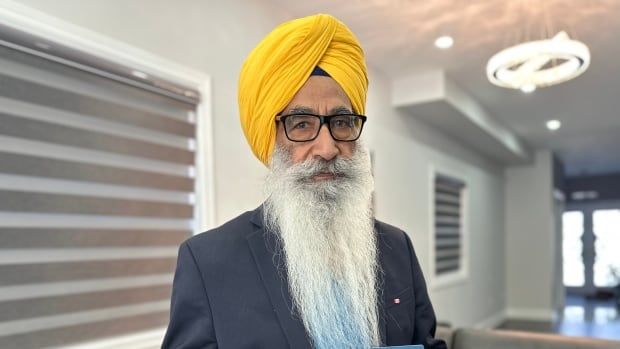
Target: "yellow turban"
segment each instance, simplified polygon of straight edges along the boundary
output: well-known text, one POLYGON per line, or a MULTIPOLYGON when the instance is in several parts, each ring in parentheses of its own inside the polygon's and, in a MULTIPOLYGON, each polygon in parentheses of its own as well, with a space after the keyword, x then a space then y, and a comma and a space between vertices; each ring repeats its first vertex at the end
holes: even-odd
POLYGON ((275 118, 289 103, 308 78, 317 65, 329 74, 343 89, 351 101, 354 112, 364 114, 368 84, 367 73, 363 52, 357 39, 345 25, 330 15, 318 14, 283 23, 277 27, 253 49, 244 63, 240 75, 238 97, 241 124, 246 138, 257 158, 267 166, 275 145, 276 131, 275 118))

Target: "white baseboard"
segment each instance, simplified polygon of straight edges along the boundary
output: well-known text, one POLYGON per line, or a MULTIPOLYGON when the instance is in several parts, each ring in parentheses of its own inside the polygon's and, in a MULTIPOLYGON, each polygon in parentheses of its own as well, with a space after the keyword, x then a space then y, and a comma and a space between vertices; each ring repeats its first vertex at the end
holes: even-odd
POLYGON ((158 329, 122 336, 108 338, 69 346, 55 347, 53 348, 72 349, 155 349, 160 348, 165 332, 165 328, 158 329))
POLYGON ((503 310, 499 312, 475 324, 474 325, 473 327, 477 329, 492 329, 496 328, 504 322, 506 318, 506 312, 507 311, 503 310))
POLYGON ((534 308, 508 308, 506 312, 506 318, 523 320, 544 321, 553 321, 555 317, 555 313, 551 310, 534 308))

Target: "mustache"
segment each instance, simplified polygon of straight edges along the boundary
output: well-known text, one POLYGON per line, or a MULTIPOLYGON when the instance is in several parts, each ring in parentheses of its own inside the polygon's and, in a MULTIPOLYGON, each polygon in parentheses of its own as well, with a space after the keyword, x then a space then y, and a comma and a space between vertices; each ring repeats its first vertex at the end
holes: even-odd
POLYGON ((320 159, 310 159, 303 162, 291 165, 287 170, 287 174, 293 179, 297 181, 307 181, 320 174, 331 174, 337 179, 352 179, 355 173, 355 165, 353 160, 340 157, 336 157, 330 160, 320 159))

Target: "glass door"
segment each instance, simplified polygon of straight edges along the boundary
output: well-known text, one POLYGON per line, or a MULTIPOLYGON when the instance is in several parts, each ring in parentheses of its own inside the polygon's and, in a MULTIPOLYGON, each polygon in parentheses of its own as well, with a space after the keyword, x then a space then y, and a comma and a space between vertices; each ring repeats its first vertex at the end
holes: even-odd
POLYGON ((584 212, 576 211, 568 211, 563 214, 562 221, 563 247, 562 245, 563 255, 563 281, 565 287, 578 288, 583 288, 585 285, 585 267, 583 258, 584 212))
POLYGON ((608 291, 620 284, 620 203, 570 203, 562 217, 563 284, 569 293, 588 295, 593 295, 601 291, 608 291))
POLYGON ((593 269, 594 285, 597 288, 612 288, 618 285, 620 277, 620 209, 601 209, 593 211, 593 231, 595 238, 594 248, 595 252, 595 256, 593 269))

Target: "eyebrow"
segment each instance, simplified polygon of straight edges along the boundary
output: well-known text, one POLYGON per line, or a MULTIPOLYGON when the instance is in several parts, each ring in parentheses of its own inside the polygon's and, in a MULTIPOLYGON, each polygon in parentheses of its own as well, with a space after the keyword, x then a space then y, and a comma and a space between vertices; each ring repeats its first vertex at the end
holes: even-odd
POLYGON ((344 106, 338 106, 333 108, 332 108, 330 112, 331 115, 338 114, 351 114, 352 112, 350 109, 344 106))
MULTIPOLYGON (((315 110, 312 108, 304 106, 299 105, 294 107, 289 110, 289 114, 295 114, 299 113, 301 114, 303 113, 316 114, 315 110)), ((336 106, 330 110, 330 115, 341 114, 351 114, 352 112, 348 107, 344 106, 336 106)))

